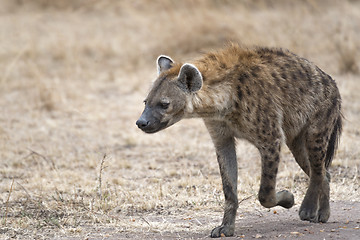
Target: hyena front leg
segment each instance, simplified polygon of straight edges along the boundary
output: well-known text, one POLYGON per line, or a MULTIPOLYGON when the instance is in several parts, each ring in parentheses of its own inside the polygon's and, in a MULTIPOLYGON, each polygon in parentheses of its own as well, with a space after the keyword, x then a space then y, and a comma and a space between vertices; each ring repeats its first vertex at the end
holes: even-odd
POLYGON ((281 206, 285 208, 291 208, 294 204, 294 198, 293 194, 286 190, 278 192, 275 191, 276 181, 276 177, 278 169, 279 162, 280 156, 280 147, 281 143, 280 139, 274 141, 274 143, 259 147, 260 155, 261 153, 262 168, 261 183, 258 197, 260 202, 264 207, 269 208, 276 206, 281 206))
POLYGON ((222 233, 226 236, 232 236, 234 233, 236 212, 238 207, 237 186, 237 177, 238 175, 237 162, 234 137, 227 126, 226 123, 218 121, 204 121, 207 127, 211 136, 216 150, 217 158, 220 170, 225 198, 225 204, 224 215, 223 220, 221 225, 213 229, 211 233, 211 237, 220 237, 222 233))

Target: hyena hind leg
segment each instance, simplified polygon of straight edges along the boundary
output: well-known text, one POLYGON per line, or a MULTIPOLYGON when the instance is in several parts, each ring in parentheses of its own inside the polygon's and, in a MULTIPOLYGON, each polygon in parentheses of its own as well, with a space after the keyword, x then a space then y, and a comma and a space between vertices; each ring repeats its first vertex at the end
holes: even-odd
POLYGON ((309 176, 310 176, 310 165, 307 148, 306 147, 305 129, 299 133, 291 142, 287 144, 294 157, 296 161, 304 172, 309 176))
MULTIPOLYGON (((306 175, 310 177, 310 168, 309 155, 308 150, 306 146, 306 141, 305 133, 307 132, 308 128, 304 128, 291 142, 287 144, 295 159, 298 164, 301 168, 306 174, 306 175)), ((326 176, 329 182, 330 182, 331 178, 330 173, 329 173, 326 168, 326 176)))
POLYGON ((306 148, 308 153, 310 168, 310 183, 307 192, 300 208, 299 215, 301 219, 313 222, 327 222, 330 215, 330 211, 329 198, 330 188, 329 184, 330 180, 330 176, 327 170, 326 161, 329 161, 329 158, 332 158, 334 153, 330 151, 330 154, 328 148, 334 148, 332 138, 338 139, 337 138, 338 131, 335 123, 333 124, 324 124, 324 121, 318 121, 317 124, 311 125, 306 133, 306 148))

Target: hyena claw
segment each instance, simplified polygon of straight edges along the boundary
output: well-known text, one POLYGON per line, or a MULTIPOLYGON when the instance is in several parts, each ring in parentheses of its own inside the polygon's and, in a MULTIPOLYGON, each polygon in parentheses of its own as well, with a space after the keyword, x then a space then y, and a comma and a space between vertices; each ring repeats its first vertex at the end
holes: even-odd
POLYGON ((225 226, 221 225, 213 229, 211 233, 211 237, 214 238, 224 237, 223 236, 229 237, 234 235, 234 226, 225 226))

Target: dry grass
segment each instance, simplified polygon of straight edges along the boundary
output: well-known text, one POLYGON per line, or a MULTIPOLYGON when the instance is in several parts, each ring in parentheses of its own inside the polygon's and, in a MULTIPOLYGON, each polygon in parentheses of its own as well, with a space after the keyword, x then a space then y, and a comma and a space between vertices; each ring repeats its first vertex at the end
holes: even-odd
MULTIPOLYGON (((87 234, 86 226, 111 226, 123 231, 206 231, 220 221, 223 201, 221 182, 211 140, 200 120, 186 120, 158 134, 146 135, 140 132, 134 124, 142 109, 142 101, 155 75, 154 61, 159 54, 167 54, 182 60, 195 56, 204 51, 219 47, 230 40, 252 45, 278 46, 288 48, 313 61, 336 78, 343 97, 345 121, 344 132, 338 153, 333 165, 332 200, 359 200, 360 102, 357 68, 359 57, 355 52, 359 50, 360 4, 355 1, 332 1, 326 4, 322 1, 305 1, 284 4, 273 1, 151 1, 65 1, 8 1, 1 2, 0 29, 3 36, 0 40, 0 106, 2 110, 0 117, 0 238, 52 238, 58 236, 83 236, 87 234), (201 224, 188 222, 169 222, 158 220, 167 214, 181 216, 185 219, 206 217, 201 224), (105 153, 107 159, 101 164, 105 153), (347 54, 343 49, 350 49, 347 54)), ((259 155, 256 148, 240 140, 237 147, 239 163, 239 198, 243 199, 239 211, 265 211, 256 200, 260 175, 259 155)), ((306 189, 306 178, 294 161, 289 151, 284 147, 278 187, 293 190, 298 205, 306 189)))

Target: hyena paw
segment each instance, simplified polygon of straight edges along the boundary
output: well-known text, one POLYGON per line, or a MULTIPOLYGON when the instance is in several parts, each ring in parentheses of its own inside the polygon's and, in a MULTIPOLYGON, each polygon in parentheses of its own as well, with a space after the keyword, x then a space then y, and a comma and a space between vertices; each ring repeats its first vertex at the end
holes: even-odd
POLYGON ((291 208, 294 204, 294 197, 292 193, 286 190, 283 190, 276 193, 277 205, 286 208, 291 208))
POLYGON ((326 223, 328 220, 330 216, 330 208, 329 204, 324 204, 326 205, 321 206, 319 210, 318 209, 317 218, 317 222, 326 223))
POLYGON ((317 220, 316 222, 326 223, 328 220, 330 216, 330 211, 319 211, 317 215, 317 220))
POLYGON ((229 237, 234 235, 234 226, 222 225, 218 227, 217 227, 212 230, 211 235, 212 238, 216 238, 224 236, 229 237))
POLYGON ((302 204, 299 211, 299 215, 301 220, 306 221, 315 222, 319 222, 318 220, 317 207, 315 204, 309 205, 311 204, 305 205, 307 204, 302 204))
POLYGON ((326 223, 328 220, 330 216, 330 210, 328 209, 324 209, 320 210, 317 212, 312 209, 300 209, 299 215, 301 220, 306 221, 314 222, 317 223, 321 222, 322 223, 326 223))

